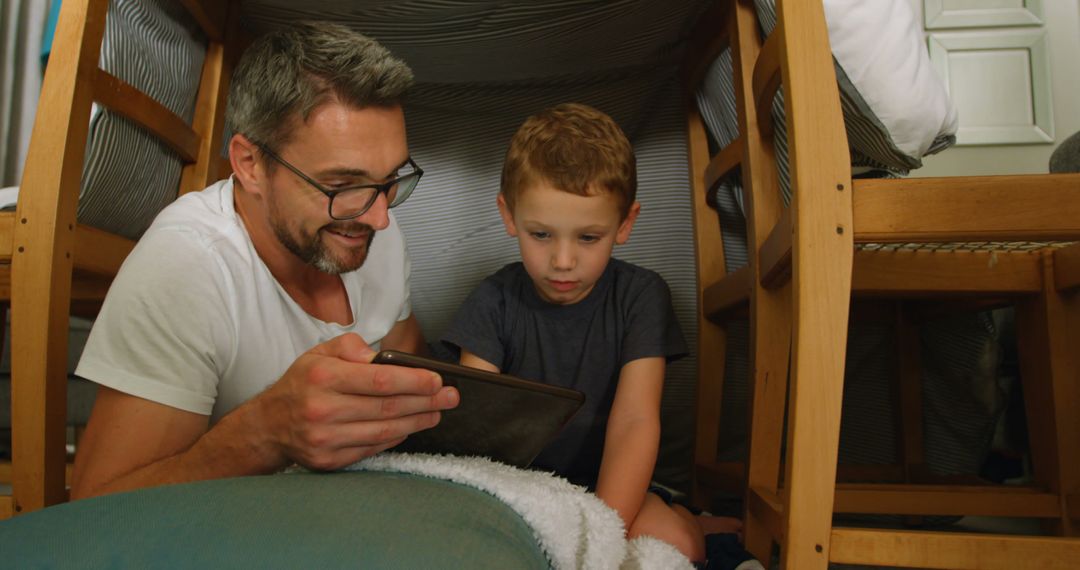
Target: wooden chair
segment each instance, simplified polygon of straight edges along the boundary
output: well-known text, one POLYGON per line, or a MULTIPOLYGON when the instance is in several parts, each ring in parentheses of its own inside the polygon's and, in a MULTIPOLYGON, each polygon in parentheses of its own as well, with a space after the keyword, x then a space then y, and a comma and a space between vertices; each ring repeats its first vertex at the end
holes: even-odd
MULTIPOLYGON (((740 137, 711 156, 700 112, 688 101, 688 128, 700 289, 698 438, 696 456, 698 480, 720 482, 741 474, 746 484, 746 545, 767 567, 774 541, 779 544, 783 568, 826 568, 829 562, 928 568, 1066 568, 1080 560, 1080 539, 833 527, 833 513, 874 513, 908 515, 970 515, 1040 518, 1056 533, 1077 537, 1080 525, 1080 421, 1067 410, 1080 400, 1076 347, 1080 341, 1080 245, 1057 249, 948 252, 859 249, 855 244, 977 241, 1080 240, 1080 175, 1058 175, 852 180, 849 151, 821 1, 777 1, 779 22, 767 41, 761 42, 752 0, 721 1, 700 23, 685 71, 686 92, 693 94, 710 62, 728 45, 733 52, 740 137), (955 306, 977 307, 1002 302, 1015 304, 1034 472, 1033 486, 962 486, 891 484, 837 485, 837 460, 847 332, 852 294, 924 299, 942 297, 955 306), (740 305, 749 304, 752 385, 749 458, 744 475, 716 463, 724 351, 724 318, 740 305), (717 218, 705 202, 706 191, 739 166, 747 200, 749 267, 725 275, 717 218), (781 83, 784 87, 793 200, 786 209, 781 201, 772 139, 771 101, 781 83)), ((904 385, 906 410, 918 412, 918 386, 904 385)))
POLYGON ((12 495, 0 497, 0 519, 67 500, 65 464, 66 367, 69 313, 95 315, 115 273, 134 245, 132 240, 78 223, 76 217, 92 102, 96 102, 147 129, 185 161, 178 193, 198 190, 218 179, 222 144, 224 107, 235 48, 223 39, 236 37, 237 3, 205 0, 181 0, 209 39, 193 121, 190 125, 152 98, 98 67, 109 0, 65 0, 60 13, 53 49, 44 80, 16 211, 0 214, 0 278, 2 298, 10 302, 12 317, 12 495))

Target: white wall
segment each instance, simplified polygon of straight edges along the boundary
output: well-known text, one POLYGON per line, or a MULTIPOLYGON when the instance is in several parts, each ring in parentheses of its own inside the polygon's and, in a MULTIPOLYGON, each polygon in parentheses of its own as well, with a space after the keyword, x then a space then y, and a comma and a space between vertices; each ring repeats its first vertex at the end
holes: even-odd
POLYGON ((42 38, 50 4, 46 1, 36 0, 1 0, 0 5, 0 187, 18 184, 26 155, 42 78, 40 59, 42 38))
POLYGON ((949 68, 947 80, 959 108, 961 127, 976 127, 954 147, 925 159, 923 168, 913 172, 911 176, 979 175, 1047 172, 1050 154, 1064 139, 1080 130, 1080 0, 911 0, 920 16, 946 14, 943 27, 926 30, 933 51, 935 44, 939 63, 945 50, 949 68), (1019 38, 1037 38, 1034 49, 1021 48, 1019 38), (1042 15, 1040 19, 1023 21, 1029 12, 1042 15), (1015 142, 1026 139, 1051 138, 1048 142, 1015 142), (1045 70, 1040 70, 1041 61, 1046 61, 1045 70))

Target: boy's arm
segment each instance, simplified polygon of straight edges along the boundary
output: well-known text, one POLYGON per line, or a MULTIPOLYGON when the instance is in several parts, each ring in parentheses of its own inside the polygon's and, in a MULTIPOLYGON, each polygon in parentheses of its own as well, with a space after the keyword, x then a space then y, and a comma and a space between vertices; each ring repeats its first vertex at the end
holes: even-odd
POLYGON ((461 365, 496 373, 500 372, 499 368, 493 364, 462 348, 459 362, 461 365))
POLYGON ((606 428, 605 445, 597 487, 597 495, 618 512, 624 523, 626 529, 630 529, 641 508, 656 462, 660 436, 660 421, 659 412, 666 360, 662 357, 649 357, 631 361, 622 367, 614 401, 606 428))
POLYGON ((382 349, 399 351, 424 356, 428 354, 427 346, 418 320, 414 314, 410 314, 406 319, 397 322, 383 338, 380 344, 382 349))

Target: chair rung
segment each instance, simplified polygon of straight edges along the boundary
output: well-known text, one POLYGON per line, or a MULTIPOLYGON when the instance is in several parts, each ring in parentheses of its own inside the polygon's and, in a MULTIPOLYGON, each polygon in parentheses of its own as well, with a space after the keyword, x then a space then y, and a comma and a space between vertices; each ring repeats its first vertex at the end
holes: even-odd
POLYGON ((187 122, 143 92, 98 68, 93 85, 94 99, 104 106, 147 129, 171 148, 176 151, 184 162, 190 163, 195 161, 198 155, 199 137, 187 122))
POLYGON ((1041 570, 1072 569, 1080 558, 1080 539, 942 532, 841 528, 833 528, 830 539, 829 560, 836 563, 915 568, 951 568, 967 570, 1011 570, 1017 568, 1037 568, 1041 570))
POLYGON ((740 305, 749 301, 753 283, 752 277, 749 266, 745 266, 733 272, 728 274, 718 282, 706 287, 703 294, 703 312, 711 321, 722 321, 728 312, 740 305))
MULTIPOLYGON (((899 250, 893 251, 859 250, 854 253, 852 292, 865 294, 904 293, 914 295, 951 293, 962 294, 1021 294, 1036 293, 1041 290, 1042 280, 1038 254, 1028 251, 959 251, 899 250)), ((760 249, 759 258, 762 270, 762 285, 767 288, 773 288, 784 284, 790 277, 791 263, 791 235, 790 220, 786 211, 760 249)), ((1058 289, 1080 285, 1080 254, 1077 254, 1077 270, 1058 277, 1058 289)))
POLYGON ((792 253, 792 232, 791 209, 786 208, 762 245, 758 255, 761 265, 761 281, 763 286, 767 288, 780 287, 790 277, 792 253))
POLYGON ((999 252, 977 251, 947 252, 921 251, 874 251, 860 250, 855 252, 852 280, 853 292, 865 294, 902 292, 909 295, 950 294, 1029 294, 1041 291, 1042 281, 1039 255, 1029 252, 1011 251, 999 252))
POLYGON ((705 187, 707 191, 711 191, 721 179, 727 175, 742 163, 743 145, 743 141, 742 137, 738 137, 722 149, 714 156, 711 159, 705 170, 705 187))
POLYGON ((783 503, 781 497, 775 493, 754 486, 748 494, 748 510, 751 515, 766 528, 775 540, 779 541, 783 540, 783 503))
POLYGON ((1061 510, 1058 496, 1039 489, 991 486, 959 486, 840 484, 835 491, 834 511, 838 513, 863 514, 929 515, 953 515, 1052 518, 1059 517, 1061 510))
POLYGON ((79 224, 76 228, 75 252, 73 261, 76 269, 99 275, 114 276, 118 271, 121 264, 134 247, 135 242, 120 236, 102 230, 79 224))

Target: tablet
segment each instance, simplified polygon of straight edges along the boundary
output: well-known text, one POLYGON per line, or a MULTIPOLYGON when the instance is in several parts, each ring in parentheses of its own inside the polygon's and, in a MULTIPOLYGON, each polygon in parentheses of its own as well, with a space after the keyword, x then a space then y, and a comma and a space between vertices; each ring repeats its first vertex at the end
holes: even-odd
POLYGON ((395 447, 395 451, 447 454, 469 456, 483 456, 517 467, 528 467, 533 460, 558 433, 584 403, 585 395, 578 391, 531 381, 395 351, 382 351, 375 356, 374 363, 424 368, 440 373, 444 385, 455 386, 460 394, 460 402, 457 408, 442 411, 441 421, 435 427, 412 434, 401 444, 395 447))

